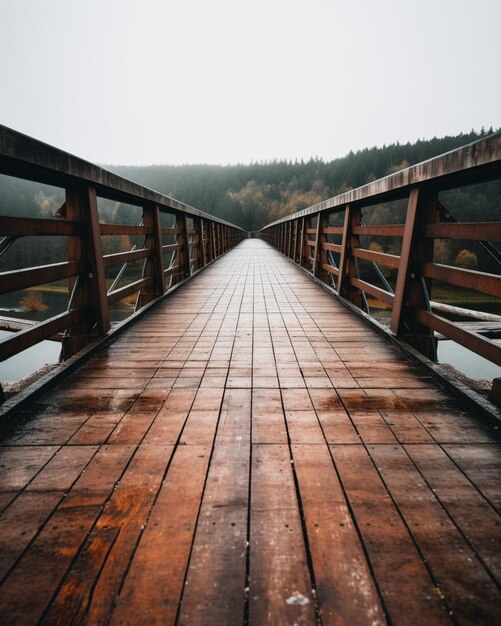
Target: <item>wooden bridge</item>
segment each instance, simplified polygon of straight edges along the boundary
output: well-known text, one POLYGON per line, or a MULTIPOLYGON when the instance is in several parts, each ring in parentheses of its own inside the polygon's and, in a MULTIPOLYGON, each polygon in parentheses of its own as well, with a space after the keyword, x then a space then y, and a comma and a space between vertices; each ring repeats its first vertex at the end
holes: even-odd
POLYGON ((448 187, 500 178, 501 142, 499 135, 397 174, 271 225, 257 238, 248 238, 237 228, 3 128, 0 165, 9 174, 63 186, 66 200, 58 220, 0 217, 4 248, 32 233, 68 237, 67 262, 2 273, 1 293, 69 277, 71 294, 67 311, 19 332, 1 343, 3 358, 59 332, 66 362, 23 394, 6 401, 0 410, 4 424, 0 452, 0 624, 147 624, 256 625, 501 624, 501 445, 497 407, 458 387, 415 349, 434 357, 434 329, 450 335, 499 364, 501 349, 495 340, 468 331, 434 313, 428 298, 429 281, 435 278, 471 285, 499 297, 500 276, 436 264, 429 244, 436 237, 458 237, 486 241, 501 241, 499 223, 469 225, 439 222, 439 191, 448 187), (385 199, 410 198, 405 225, 363 226, 362 209, 385 199), (99 221, 98 196, 143 207, 142 225, 105 224, 99 221), (398 269, 394 294, 366 281, 354 260, 365 259, 398 269), (366 294, 391 303, 393 335, 354 310, 366 294), (109 304, 137 292, 137 313, 110 332, 109 304), (144 246, 103 256, 102 238, 126 233, 142 237, 144 246), (401 237, 399 256, 362 248, 364 234, 401 237), (141 260, 143 273, 126 284, 111 281, 105 270, 141 260))

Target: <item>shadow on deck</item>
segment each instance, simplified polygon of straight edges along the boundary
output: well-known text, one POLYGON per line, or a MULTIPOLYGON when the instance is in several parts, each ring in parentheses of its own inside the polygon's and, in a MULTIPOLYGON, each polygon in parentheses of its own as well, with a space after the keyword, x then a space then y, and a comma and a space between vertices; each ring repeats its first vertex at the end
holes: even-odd
POLYGON ((500 491, 501 446, 497 429, 462 408, 427 376, 304 275, 299 269, 261 241, 248 239, 164 301, 52 392, 40 398, 1 446, 0 622, 6 624, 306 624, 493 624, 501 622, 500 491))

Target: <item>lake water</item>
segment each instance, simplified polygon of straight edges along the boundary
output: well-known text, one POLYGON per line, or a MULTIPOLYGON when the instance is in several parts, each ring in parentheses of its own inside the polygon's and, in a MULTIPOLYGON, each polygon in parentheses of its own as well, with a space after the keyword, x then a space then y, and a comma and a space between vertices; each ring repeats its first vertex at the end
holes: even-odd
MULTIPOLYGON (((61 342, 44 341, 0 363, 0 381, 17 381, 33 373, 47 363, 52 364, 58 362, 61 349, 61 342)), ((66 310, 68 302, 68 294, 64 292, 43 292, 43 302, 49 307, 44 311, 32 311, 21 309, 19 302, 25 292, 18 292, 0 296, 0 316, 40 322, 66 310)), ((133 308, 129 305, 118 303, 110 307, 111 322, 117 322, 123 320, 133 312, 133 308)), ((0 340, 12 334, 8 331, 0 330, 0 340)))
MULTIPOLYGON (((47 341, 43 341, 0 363, 0 381, 17 381, 33 373, 47 363, 58 363, 61 346, 60 342, 47 341)), ((0 330, 0 340, 14 333, 12 333, 4 330, 0 330)))
POLYGON ((501 377, 501 368, 493 363, 474 353, 453 341, 447 340, 440 340, 438 343, 438 359, 440 363, 445 363, 450 364, 470 378, 477 380, 491 380, 494 378, 501 377))

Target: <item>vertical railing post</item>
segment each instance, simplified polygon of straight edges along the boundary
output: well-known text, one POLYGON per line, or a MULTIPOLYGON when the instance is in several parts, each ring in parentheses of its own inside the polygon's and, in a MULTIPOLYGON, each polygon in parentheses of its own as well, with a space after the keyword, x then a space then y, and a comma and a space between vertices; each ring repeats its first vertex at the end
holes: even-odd
POLYGON ((304 261, 306 241, 307 236, 306 232, 306 218, 302 216, 301 221, 301 227, 299 240, 299 244, 298 246, 299 250, 298 254, 299 254, 298 262, 300 266, 304 267, 304 261))
POLYGON ((203 235, 202 230, 202 219, 198 217, 193 217, 193 228, 195 232, 193 237, 192 256, 192 271, 195 271, 199 269, 203 266, 203 243, 202 239, 203 235))
POLYGON ((212 260, 215 260, 217 257, 217 223, 212 221, 211 222, 211 238, 212 242, 211 253, 212 260))
POLYGON ((206 230, 205 228, 207 242, 206 245, 206 254, 207 262, 211 262, 214 258, 213 247, 213 221, 206 221, 206 230))
POLYGON ((391 324, 391 330, 401 336, 423 354, 432 360, 436 360, 436 342, 433 331, 416 321, 413 314, 413 310, 420 309, 429 310, 431 281, 423 276, 423 263, 433 262, 433 239, 424 238, 424 232, 426 225, 437 221, 438 213, 438 192, 427 192, 415 186, 410 193, 396 285, 391 324))
POLYGON ((352 231, 361 224, 361 207, 351 205, 347 205, 345 211, 345 218, 342 239, 338 281, 338 293, 355 304, 360 308, 363 308, 363 298, 359 289, 351 286, 351 278, 358 278, 355 258, 352 254, 352 250, 360 247, 359 236, 352 231))
POLYGON ((316 215, 316 229, 314 243, 314 250, 312 268, 312 272, 314 276, 317 276, 318 272, 319 256, 320 258, 319 250, 319 246, 321 231, 321 224, 320 222, 321 218, 321 214, 319 211, 316 215))
POLYGON ((328 264, 327 252, 323 247, 327 240, 325 233, 325 228, 327 228, 329 224, 329 215, 324 211, 323 213, 319 212, 317 222, 317 231, 315 253, 315 257, 314 276, 326 283, 330 284, 329 274, 323 269, 323 266, 328 264))
POLYGON ((305 232, 306 240, 308 244, 305 251, 307 264, 305 265, 309 271, 313 273, 314 265, 314 253, 313 249, 315 245, 315 240, 312 241, 311 237, 311 233, 306 232, 309 230, 313 230, 313 221, 314 217, 310 215, 307 218, 305 232))
POLYGON ((157 297, 163 294, 165 290, 165 285, 163 265, 163 255, 162 240, 159 209, 157 205, 148 205, 143 208, 143 221, 146 232, 144 247, 150 250, 150 256, 145 259, 143 270, 143 278, 147 278, 151 277, 152 283, 149 291, 142 290, 139 295, 137 304, 137 308, 140 308, 157 297))
POLYGON ((216 244, 216 257, 219 257, 221 254, 221 226, 218 221, 215 224, 216 238, 215 236, 216 244))
POLYGON ((190 250, 187 223, 187 216, 183 213, 178 213, 176 216, 176 227, 179 231, 176 237, 176 242, 178 245, 178 255, 179 277, 179 281, 180 281, 191 275, 190 265, 190 250))
POLYGON ((203 218, 200 221, 201 250, 202 258, 202 266, 205 267, 208 262, 208 245, 207 234, 208 236, 207 229, 207 220, 203 218))
POLYGON ((299 223, 299 219, 295 219, 294 222, 294 231, 293 240, 292 257, 291 257, 296 263, 297 261, 297 253, 298 237, 299 223))
POLYGON ((68 262, 83 259, 85 266, 84 272, 76 278, 70 279, 70 306, 74 309, 87 307, 88 313, 85 321, 68 329, 63 340, 61 355, 63 359, 67 359, 85 346, 95 326, 98 335, 104 336, 110 328, 110 321, 99 220, 96 191, 93 186, 79 186, 66 189, 65 215, 67 219, 77 221, 82 224, 82 232, 80 236, 68 236, 68 262))

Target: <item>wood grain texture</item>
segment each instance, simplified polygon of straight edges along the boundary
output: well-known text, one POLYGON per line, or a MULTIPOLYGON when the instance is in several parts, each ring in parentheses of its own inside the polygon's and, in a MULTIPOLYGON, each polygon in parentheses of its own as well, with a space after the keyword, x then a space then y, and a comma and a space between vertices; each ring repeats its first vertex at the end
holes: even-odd
MULTIPOLYGON (((498 431, 463 408, 293 264, 262 241, 248 239, 151 310, 132 327, 102 349, 66 381, 33 404, 24 420, 0 441, 0 617, 4 624, 123 624, 244 625, 278 624, 329 625, 492 624, 499 620, 501 443, 498 431)), ((227 244, 229 234, 216 229, 218 254, 227 244)))

